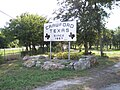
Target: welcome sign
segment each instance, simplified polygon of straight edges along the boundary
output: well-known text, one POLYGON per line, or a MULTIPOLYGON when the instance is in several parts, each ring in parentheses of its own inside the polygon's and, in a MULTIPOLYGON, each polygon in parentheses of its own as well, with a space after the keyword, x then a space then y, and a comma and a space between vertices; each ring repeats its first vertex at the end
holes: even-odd
POLYGON ((44 24, 44 41, 76 41, 76 21, 69 21, 67 22, 60 22, 50 23, 44 24))

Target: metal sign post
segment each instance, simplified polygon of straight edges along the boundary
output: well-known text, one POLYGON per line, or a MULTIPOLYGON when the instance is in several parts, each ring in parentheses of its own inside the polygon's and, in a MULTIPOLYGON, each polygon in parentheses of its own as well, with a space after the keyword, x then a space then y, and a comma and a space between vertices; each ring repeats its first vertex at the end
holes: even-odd
POLYGON ((68 60, 70 60, 70 41, 67 43, 69 43, 68 50, 68 60))
POLYGON ((50 61, 51 59, 52 54, 51 49, 51 40, 50 42, 50 61))

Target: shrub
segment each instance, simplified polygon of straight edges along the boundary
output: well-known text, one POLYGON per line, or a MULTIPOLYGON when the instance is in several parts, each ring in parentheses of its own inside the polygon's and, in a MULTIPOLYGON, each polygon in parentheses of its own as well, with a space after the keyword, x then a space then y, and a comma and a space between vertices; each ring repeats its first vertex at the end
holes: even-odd
POLYGON ((56 54, 57 58, 59 59, 63 59, 62 54, 62 52, 60 52, 56 54))
POLYGON ((80 54, 78 53, 71 53, 70 55, 70 59, 74 60, 78 60, 80 56, 80 54))
MULTIPOLYGON (((54 55, 56 54, 52 53, 51 58, 52 59, 56 56, 54 55)), ((48 53, 48 57, 50 57, 50 53, 48 53)))
MULTIPOLYGON (((56 54, 57 58, 60 59, 68 59, 68 52, 60 52, 56 54)), ((70 59, 73 60, 78 60, 81 55, 80 53, 71 53, 70 55, 70 59)))
POLYGON ((31 55, 29 51, 22 51, 21 54, 22 58, 23 57, 27 55, 31 55))
POLYGON ((64 59, 68 59, 68 52, 64 52, 63 54, 62 52, 62 58, 64 59))

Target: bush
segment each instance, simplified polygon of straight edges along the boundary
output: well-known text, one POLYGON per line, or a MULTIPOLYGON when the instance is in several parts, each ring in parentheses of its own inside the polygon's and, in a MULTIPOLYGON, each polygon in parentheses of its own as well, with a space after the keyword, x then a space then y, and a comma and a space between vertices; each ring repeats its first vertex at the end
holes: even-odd
POLYGON ((31 51, 22 51, 21 54, 22 57, 28 55, 32 56, 33 55, 38 55, 39 53, 39 51, 35 51, 33 50, 31 51))
MULTIPOLYGON (((59 59, 68 59, 68 52, 60 52, 56 54, 56 57, 59 59)), ((73 60, 78 60, 81 55, 80 53, 71 53, 70 55, 70 59, 73 60)))
MULTIPOLYGON (((54 55, 56 54, 52 53, 51 58, 52 59, 56 56, 54 55)), ((50 53, 48 53, 48 57, 50 57, 50 53)))
POLYGON ((63 57, 62 52, 60 52, 56 54, 57 58, 59 59, 63 59, 63 57))
POLYGON ((21 54, 22 58, 23 57, 27 55, 31 55, 30 51, 22 51, 21 54))
POLYGON ((70 55, 70 59, 74 60, 78 60, 80 56, 80 54, 78 53, 71 53, 70 55))
POLYGON ((68 59, 68 52, 63 52, 65 53, 61 53, 63 54, 62 57, 64 59, 68 59))

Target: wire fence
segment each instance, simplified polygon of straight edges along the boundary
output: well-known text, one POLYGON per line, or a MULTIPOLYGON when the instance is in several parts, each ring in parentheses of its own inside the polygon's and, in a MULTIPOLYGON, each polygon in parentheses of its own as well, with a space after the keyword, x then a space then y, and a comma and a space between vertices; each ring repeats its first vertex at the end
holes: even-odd
POLYGON ((21 52, 25 50, 24 48, 3 48, 5 49, 0 49, 0 54, 3 56, 4 60, 14 60, 21 59, 21 52))

